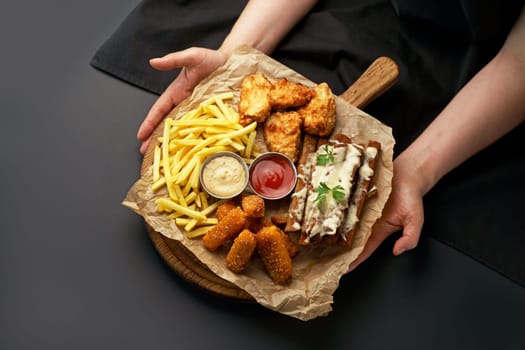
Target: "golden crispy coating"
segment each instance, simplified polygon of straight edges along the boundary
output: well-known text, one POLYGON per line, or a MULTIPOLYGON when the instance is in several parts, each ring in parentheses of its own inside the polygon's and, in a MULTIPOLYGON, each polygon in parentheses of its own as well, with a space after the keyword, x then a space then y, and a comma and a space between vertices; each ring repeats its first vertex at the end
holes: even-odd
POLYGON ((239 234, 245 227, 247 223, 246 215, 240 207, 236 207, 227 213, 227 215, 205 234, 202 239, 205 247, 213 252, 222 245, 239 234))
POLYGON ((313 97, 315 93, 312 89, 300 83, 291 82, 284 78, 276 82, 273 86, 270 93, 270 101, 272 109, 281 110, 300 107, 306 105, 313 97))
POLYGON ((259 218, 264 217, 265 213, 265 204, 264 199, 254 194, 253 194, 243 196, 241 203, 241 206, 243 210, 249 218, 259 218))
POLYGON ((321 83, 315 87, 315 96, 306 106, 299 109, 299 113, 303 116, 303 127, 304 131, 310 134, 323 137, 329 135, 335 126, 336 118, 336 107, 335 100, 329 87, 326 83, 321 83))
POLYGON ((265 142, 270 151, 279 152, 284 154, 290 158, 293 162, 297 161, 299 150, 299 146, 301 139, 301 126, 303 122, 301 115, 294 111, 288 111, 286 112, 275 112, 270 115, 264 124, 264 134, 265 142))
POLYGON ((284 284, 291 280, 292 272, 292 261, 285 242, 284 236, 281 230, 275 226, 270 226, 264 227, 255 235, 257 242, 257 250, 263 262, 267 272, 274 283, 280 284, 284 284))
POLYGON ((226 257, 226 266, 232 271, 236 273, 240 273, 244 270, 251 258, 255 250, 256 246, 256 239, 254 234, 248 229, 244 229, 235 239, 226 257))
POLYGON ((226 214, 237 206, 232 200, 229 200, 221 204, 217 207, 216 213, 216 217, 218 221, 221 221, 226 215, 226 214))
POLYGON ((255 121, 255 120, 248 116, 247 115, 239 114, 239 124, 243 125, 241 126, 246 126, 250 124, 255 121))
MULTIPOLYGON (((280 228, 282 234, 289 254, 293 258, 298 252, 298 246, 291 237, 280 228)), ((271 223, 277 227, 281 226, 282 227, 286 225, 288 220, 289 216, 288 212, 284 212, 282 213, 278 213, 271 216, 271 223)))
POLYGON ((264 74, 259 73, 255 73, 246 76, 243 80, 241 85, 240 98, 238 108, 240 116, 240 124, 244 126, 248 125, 253 121, 264 122, 271 112, 270 97, 270 91, 272 87, 272 83, 268 80, 264 74))

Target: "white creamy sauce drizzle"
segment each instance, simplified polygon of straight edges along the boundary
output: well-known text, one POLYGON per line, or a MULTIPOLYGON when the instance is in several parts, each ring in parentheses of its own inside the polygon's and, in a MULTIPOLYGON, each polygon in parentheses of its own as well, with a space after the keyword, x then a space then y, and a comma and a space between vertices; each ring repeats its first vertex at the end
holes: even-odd
MULTIPOLYGON (((317 195, 314 191, 321 183, 326 175, 325 175, 333 165, 330 164, 326 166, 315 165, 317 158, 321 150, 319 149, 314 155, 311 160, 312 164, 312 169, 310 182, 306 204, 303 223, 304 221, 303 229, 307 234, 307 240, 320 232, 322 226, 317 224, 318 222, 322 221, 322 214, 317 202, 316 201, 317 195), (306 228, 306 224, 310 226, 306 228)), ((327 145, 327 153, 333 152, 333 146, 327 145)))
POLYGON ((361 167, 359 171, 359 181, 350 205, 347 211, 346 217, 344 223, 340 231, 342 239, 346 240, 348 234, 355 226, 360 221, 357 214, 358 206, 358 202, 360 195, 366 195, 366 193, 361 193, 365 191, 364 184, 365 181, 369 181, 374 174, 373 170, 370 166, 370 161, 376 157, 378 152, 376 148, 372 147, 367 147, 365 151, 365 158, 361 167))
MULTIPOLYGON (((316 235, 333 235, 337 233, 338 228, 343 220, 348 204, 348 199, 351 193, 353 180, 352 175, 361 163, 362 150, 360 146, 332 141, 332 144, 327 145, 327 150, 323 149, 323 153, 332 153, 334 161, 326 165, 313 165, 309 189, 306 202, 305 217, 303 222, 310 226, 303 225, 303 229, 306 234, 306 242, 316 235), (322 206, 316 201, 318 194, 314 191, 322 182, 332 189, 336 186, 341 186, 341 190, 344 194, 344 198, 339 201, 335 200, 330 193, 326 196, 326 201, 322 206)), ((315 154, 314 163, 320 151, 318 150, 315 154)))
POLYGON ((338 185, 342 187, 342 192, 344 192, 344 199, 340 201, 335 200, 331 195, 327 200, 327 206, 323 222, 321 235, 333 235, 337 233, 337 230, 341 223, 344 217, 345 211, 348 206, 348 199, 352 190, 353 178, 354 171, 359 167, 361 160, 361 150, 356 146, 352 144, 347 144, 342 148, 345 150, 343 159, 339 159, 334 156, 335 160, 337 164, 329 178, 327 183, 330 188, 332 188, 338 185))
POLYGON ((363 165, 360 169, 360 170, 359 174, 361 178, 368 180, 374 175, 374 171, 373 170, 370 166, 369 164, 371 159, 375 158, 377 155, 377 149, 374 147, 367 147, 365 151, 365 161, 363 165))
POLYGON ((359 220, 357 214, 357 205, 350 205, 347 211, 344 224, 341 229, 340 232, 342 238, 346 241, 348 233, 352 230, 359 220))

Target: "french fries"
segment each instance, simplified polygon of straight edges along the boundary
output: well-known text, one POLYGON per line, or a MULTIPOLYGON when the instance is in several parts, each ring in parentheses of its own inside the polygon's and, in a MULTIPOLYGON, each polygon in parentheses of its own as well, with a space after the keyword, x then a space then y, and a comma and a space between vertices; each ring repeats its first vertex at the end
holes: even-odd
POLYGON ((257 122, 252 123, 243 127, 239 122, 239 115, 226 101, 233 98, 233 93, 222 93, 203 102, 196 108, 176 119, 169 117, 165 119, 162 136, 158 138, 159 143, 154 149, 152 190, 156 192, 165 189, 167 193, 156 199, 157 208, 158 212, 166 212, 169 219, 173 219, 177 225, 187 231, 189 239, 202 236, 217 223, 216 219, 209 217, 223 201, 210 198, 206 192, 201 190, 199 178, 202 165, 206 157, 220 151, 231 151, 240 154, 249 164, 258 154, 255 143, 257 122))

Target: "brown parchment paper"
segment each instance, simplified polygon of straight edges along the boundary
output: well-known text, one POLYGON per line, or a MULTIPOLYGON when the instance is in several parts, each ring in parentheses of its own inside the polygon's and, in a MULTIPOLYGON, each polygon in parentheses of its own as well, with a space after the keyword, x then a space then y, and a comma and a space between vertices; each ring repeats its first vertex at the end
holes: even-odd
MULTIPOLYGON (((338 247, 319 248, 321 247, 302 248, 293 261, 292 283, 284 286, 274 284, 267 275, 259 259, 253 259, 246 271, 241 274, 233 274, 225 265, 226 248, 212 253, 205 249, 200 239, 188 239, 175 224, 167 219, 165 214, 157 213, 155 199, 167 193, 160 191, 156 193, 151 192, 152 176, 151 165, 131 188, 122 204, 135 211, 154 229, 169 238, 178 240, 215 273, 222 278, 233 283, 247 292, 260 304, 270 309, 305 321, 327 315, 332 309, 333 295, 339 284, 340 279, 363 249, 371 233, 371 228, 380 215, 391 191, 391 181, 393 174, 393 153, 394 141, 391 129, 366 113, 354 107, 336 96, 337 122, 333 133, 343 133, 352 138, 354 142, 366 142, 373 139, 379 141, 382 147, 374 181, 378 191, 378 195, 370 199, 363 211, 363 215, 351 249, 338 247)), ((283 78, 310 86, 316 85, 303 76, 262 53, 251 48, 243 46, 238 48, 226 63, 195 88, 193 94, 181 103, 170 113, 170 117, 176 118, 197 107, 199 103, 210 97, 222 92, 233 91, 235 96, 232 104, 236 107, 238 101, 241 82, 245 75, 256 72, 262 72, 272 80, 283 78)), ((288 208, 288 201, 267 202, 267 214, 288 208)), ((258 132, 258 145, 264 148, 262 133, 258 132)))

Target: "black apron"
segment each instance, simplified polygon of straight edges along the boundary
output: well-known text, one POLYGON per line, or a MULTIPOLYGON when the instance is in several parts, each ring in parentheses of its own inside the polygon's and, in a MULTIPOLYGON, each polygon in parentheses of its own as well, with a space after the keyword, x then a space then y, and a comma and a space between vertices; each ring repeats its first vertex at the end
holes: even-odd
MULTIPOLYGON (((319 2, 279 45, 272 56, 315 82, 327 82, 336 94, 342 93, 366 68, 377 56, 390 56, 400 66, 400 78, 392 88, 366 107, 365 111, 392 127, 396 140, 395 155, 407 147, 436 116, 464 84, 497 53, 521 10, 524 1, 473 1, 360 0, 354 1, 333 0, 319 2)), ((525 127, 520 125, 508 135, 470 159, 442 179, 425 198, 425 224, 422 232, 467 254, 518 283, 525 286, 525 218, 522 201, 525 196, 525 158, 520 145, 525 136, 525 127)), ((153 93, 160 94, 179 72, 159 72, 149 66, 148 59, 193 46, 218 48, 246 3, 238 0, 145 0, 138 5, 92 57, 91 64, 98 69, 153 93)))

